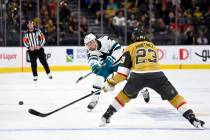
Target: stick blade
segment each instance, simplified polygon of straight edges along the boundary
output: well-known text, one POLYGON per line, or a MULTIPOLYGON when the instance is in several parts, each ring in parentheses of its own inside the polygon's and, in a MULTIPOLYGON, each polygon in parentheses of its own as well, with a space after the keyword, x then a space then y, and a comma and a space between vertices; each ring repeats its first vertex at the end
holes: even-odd
POLYGON ((41 117, 45 117, 49 114, 44 114, 37 111, 33 109, 29 109, 28 112, 33 115, 41 117))
POLYGON ((78 83, 81 79, 82 81, 83 77, 82 77, 78 78, 79 79, 75 82, 78 83))

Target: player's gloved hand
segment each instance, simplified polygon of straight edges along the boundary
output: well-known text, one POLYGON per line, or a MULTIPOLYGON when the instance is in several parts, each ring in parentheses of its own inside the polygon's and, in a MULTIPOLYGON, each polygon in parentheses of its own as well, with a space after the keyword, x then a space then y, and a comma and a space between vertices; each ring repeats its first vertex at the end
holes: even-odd
POLYGON ((101 66, 99 66, 101 65, 97 63, 93 63, 91 66, 91 69, 93 72, 95 74, 99 72, 101 66))
POLYGON ((105 82, 103 90, 105 91, 103 92, 107 92, 112 91, 115 89, 115 85, 111 84, 109 80, 109 79, 105 82))
POLYGON ((111 56, 108 56, 105 60, 104 62, 106 67, 111 67, 115 60, 116 59, 111 56))

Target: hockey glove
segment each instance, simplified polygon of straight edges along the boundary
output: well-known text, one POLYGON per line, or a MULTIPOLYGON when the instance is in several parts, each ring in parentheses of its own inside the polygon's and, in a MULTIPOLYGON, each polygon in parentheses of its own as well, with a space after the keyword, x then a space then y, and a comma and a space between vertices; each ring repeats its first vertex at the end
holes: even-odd
POLYGON ((91 69, 94 74, 98 73, 101 67, 100 64, 96 63, 94 63, 91 65, 91 69))
POLYGON ((106 92, 113 91, 115 87, 115 85, 110 82, 112 81, 109 81, 109 79, 105 82, 104 89, 103 88, 104 92, 106 92))
POLYGON ((104 64, 105 62, 105 67, 112 67, 113 62, 114 64, 115 58, 111 56, 109 56, 105 59, 104 64))

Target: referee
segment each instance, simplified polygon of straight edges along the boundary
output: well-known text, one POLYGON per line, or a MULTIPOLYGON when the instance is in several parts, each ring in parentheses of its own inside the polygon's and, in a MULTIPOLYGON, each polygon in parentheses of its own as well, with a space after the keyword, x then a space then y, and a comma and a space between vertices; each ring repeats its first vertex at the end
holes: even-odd
POLYGON ((23 40, 23 42, 26 48, 28 49, 27 52, 29 55, 30 60, 31 64, 31 67, 34 79, 32 80, 36 81, 38 80, 37 67, 37 58, 39 58, 39 60, 43 66, 46 72, 48 77, 51 79, 52 79, 52 75, 50 74, 50 70, 46 59, 46 55, 43 47, 45 43, 45 37, 41 30, 35 28, 32 20, 29 20, 27 23, 27 27, 28 29, 24 35, 23 40))

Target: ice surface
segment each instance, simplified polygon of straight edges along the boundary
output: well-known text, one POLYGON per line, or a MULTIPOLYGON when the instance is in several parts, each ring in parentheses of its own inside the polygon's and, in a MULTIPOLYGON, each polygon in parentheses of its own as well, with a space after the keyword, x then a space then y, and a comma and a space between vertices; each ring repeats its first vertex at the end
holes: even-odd
POLYGON ((98 105, 92 112, 88 112, 86 107, 90 100, 90 98, 85 99, 66 108, 47 117, 43 118, 31 115, 27 111, 30 107, 44 113, 50 112, 77 99, 90 93, 91 85, 93 79, 93 75, 90 76, 76 84, 75 83, 79 77, 88 73, 89 71, 55 72, 52 73, 53 79, 49 79, 45 73, 39 72, 38 84, 34 84, 31 73, 22 73, 0 74, 0 140, 87 140, 142 140, 210 140, 210 70, 168 70, 164 72, 175 87, 176 87, 180 94, 184 96, 199 118, 206 122, 206 130, 200 130, 196 129, 187 121, 166 101, 162 101, 159 95, 152 90, 149 90, 151 94, 151 99, 149 104, 145 103, 142 96, 140 95, 129 103, 121 110, 112 117, 111 122, 107 127, 98 127, 101 117, 119 90, 123 87, 124 83, 117 86, 114 92, 102 94, 98 105), (24 105, 18 105, 18 101, 23 101, 24 105))

